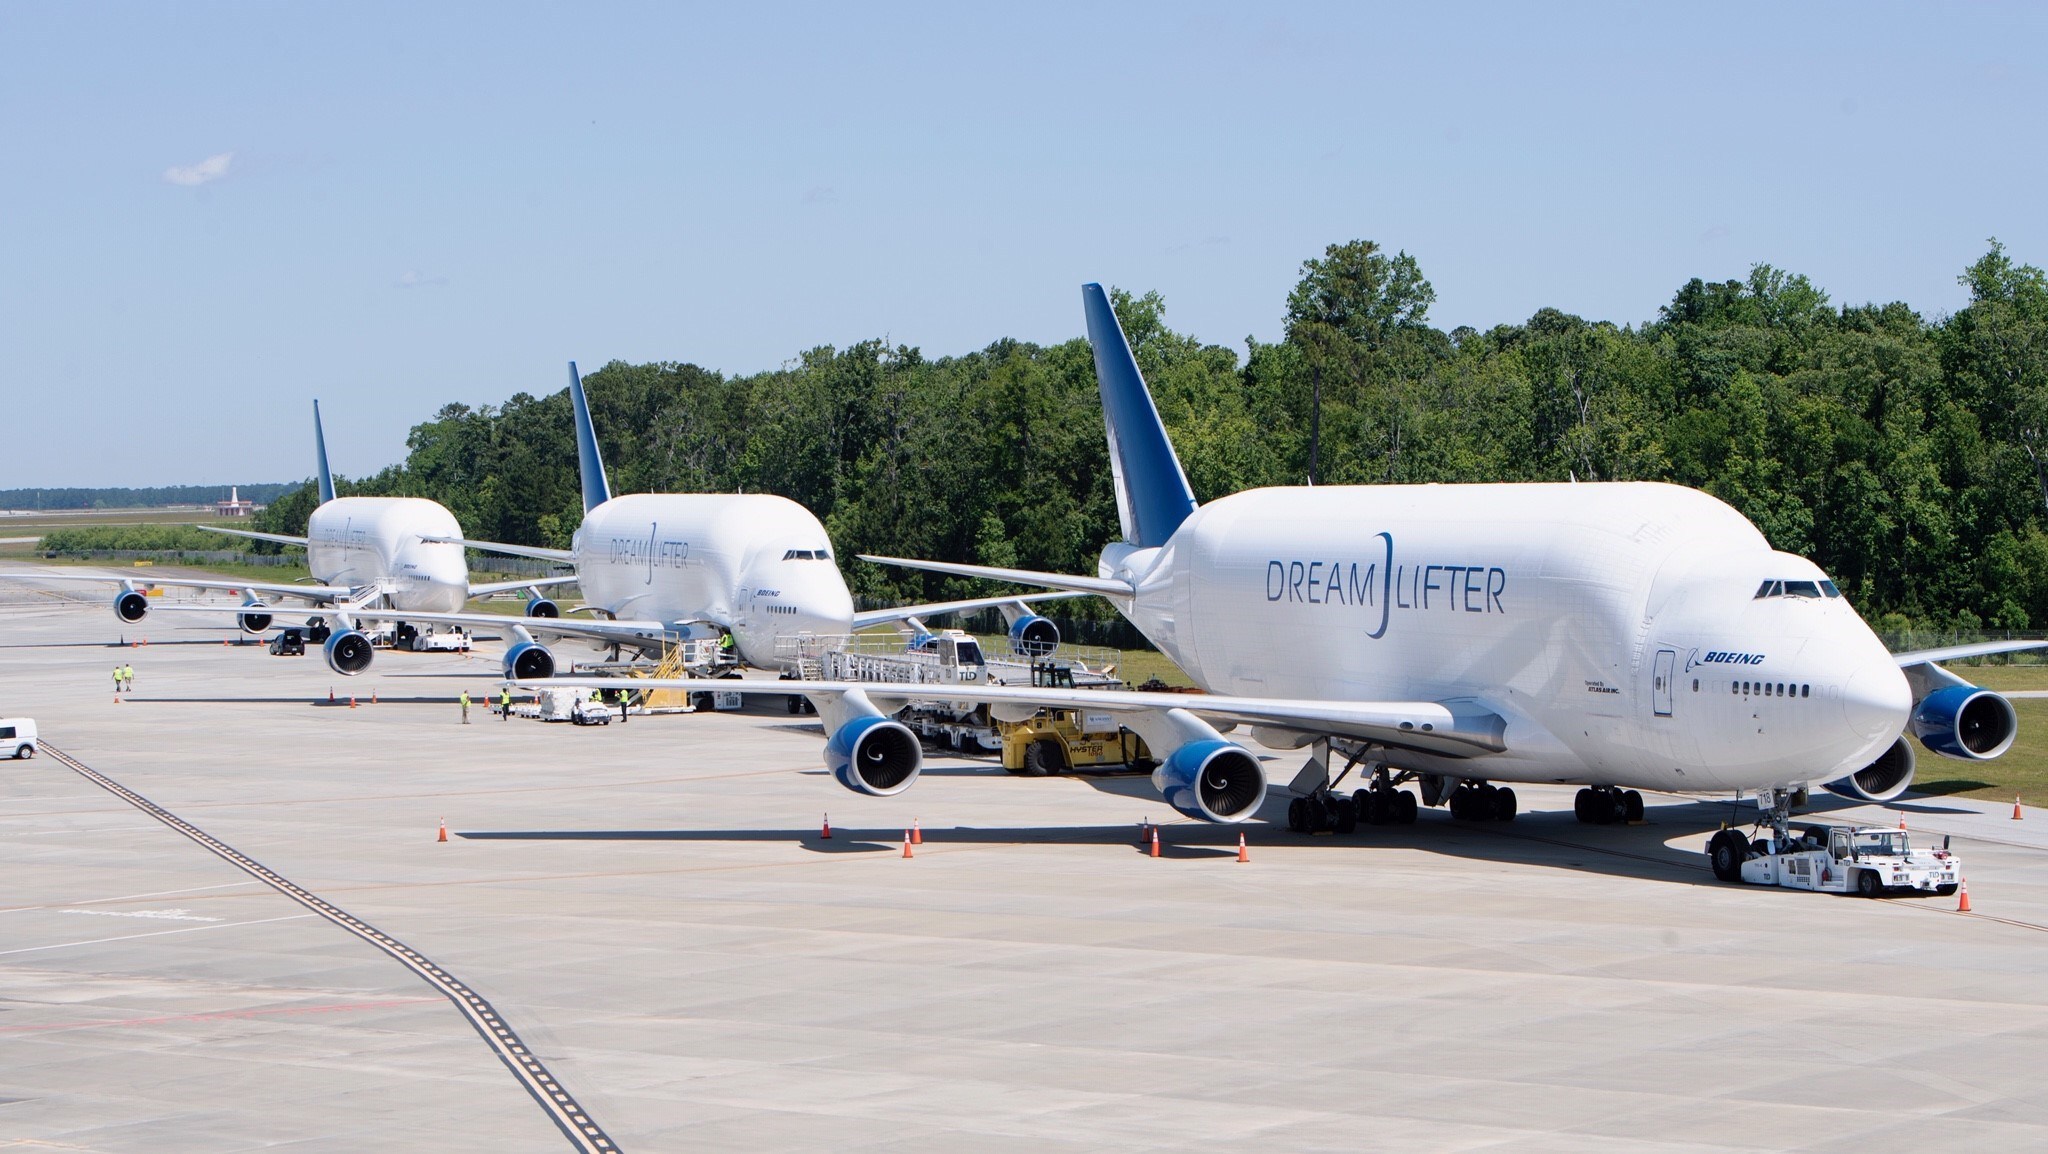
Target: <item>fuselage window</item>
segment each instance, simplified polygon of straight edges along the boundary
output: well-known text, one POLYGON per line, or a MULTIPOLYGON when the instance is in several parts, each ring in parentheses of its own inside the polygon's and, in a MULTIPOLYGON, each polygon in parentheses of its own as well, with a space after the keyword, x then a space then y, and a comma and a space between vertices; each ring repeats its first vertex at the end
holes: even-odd
POLYGON ((1692 686, 1693 691, 1696 693, 1700 691, 1700 683, 1699 679, 1693 679, 1692 686))
POLYGON ((1810 684, 1803 684, 1801 687, 1801 697, 1804 698, 1810 697, 1810 684))

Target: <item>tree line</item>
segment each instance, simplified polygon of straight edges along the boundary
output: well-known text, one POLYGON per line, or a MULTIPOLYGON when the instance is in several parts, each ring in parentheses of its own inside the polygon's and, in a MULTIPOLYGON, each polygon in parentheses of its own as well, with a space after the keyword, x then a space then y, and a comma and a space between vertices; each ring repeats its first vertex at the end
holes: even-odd
POLYGON ((243 500, 260 504, 269 502, 299 485, 287 482, 228 485, 201 485, 130 488, 27 488, 0 490, 0 509, 21 510, 61 510, 150 508, 183 505, 209 505, 229 499, 232 490, 243 500))
MULTIPOLYGON (((1443 331, 1428 322, 1434 292, 1415 258, 1361 240, 1335 245, 1304 263, 1277 343, 1247 339, 1242 352, 1172 331, 1158 293, 1111 297, 1199 499, 1266 484, 1660 480, 1706 489, 1750 517, 1777 548, 1814 558, 1880 631, 2048 628, 2048 279, 1995 242, 1959 276, 1970 300, 1954 314, 1928 319, 1902 303, 1837 305, 1805 277, 1760 264, 1739 280, 1690 280, 1645 324, 1617 324, 1544 308, 1523 322, 1443 331)), ((606 365, 585 379, 614 491, 764 491, 791 497, 820 515, 842 556, 874 552, 1083 573, 1118 529, 1090 348, 1081 338, 1046 346, 1005 339, 965 355, 932 358, 908 345, 818 346, 776 370, 730 376, 681 362, 606 365)), ((449 506, 472 537, 565 548, 581 513, 567 390, 540 398, 521 392, 500 405, 449 404, 410 432, 406 461, 342 486, 345 492, 427 496, 449 506)), ((843 562, 856 594, 879 600, 967 596, 973 583, 843 562)), ((310 483, 275 500, 258 527, 300 534, 315 499, 310 483)))

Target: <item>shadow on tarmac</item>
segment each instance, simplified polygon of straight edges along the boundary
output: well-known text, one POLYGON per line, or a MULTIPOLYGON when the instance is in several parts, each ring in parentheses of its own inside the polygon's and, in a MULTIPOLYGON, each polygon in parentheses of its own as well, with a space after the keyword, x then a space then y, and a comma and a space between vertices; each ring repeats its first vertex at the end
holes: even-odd
MULTIPOLYGON (((1568 812, 1527 814, 1511 824, 1462 822, 1430 810, 1413 826, 1361 827, 1350 836, 1296 834, 1267 820, 1237 825, 1161 824, 1161 858, 1184 860, 1235 857, 1239 834, 1247 836, 1254 858, 1264 848, 1324 848, 1364 853, 1376 848, 1404 849, 1475 861, 1539 867, 1684 885, 1716 886, 1703 854, 1672 849, 1667 839, 1714 830, 1726 814, 1726 803, 1678 803, 1650 808, 1647 826, 1582 827, 1568 812)), ((792 843, 809 852, 826 854, 900 852, 904 830, 836 827, 828 840, 816 829, 763 828, 741 829, 488 830, 449 831, 463 840, 715 843, 792 843)), ((1151 851, 1135 823, 1102 826, 925 827, 922 831, 926 847, 1052 844, 1123 848, 1142 857, 1151 851)))

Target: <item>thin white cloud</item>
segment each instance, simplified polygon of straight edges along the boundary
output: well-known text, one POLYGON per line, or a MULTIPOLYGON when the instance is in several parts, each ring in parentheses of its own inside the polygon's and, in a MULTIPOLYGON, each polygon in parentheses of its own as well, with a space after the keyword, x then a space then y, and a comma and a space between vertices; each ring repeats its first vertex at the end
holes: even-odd
POLYGON ((448 284, 447 278, 443 276, 426 276, 415 270, 406 270, 395 283, 393 287, 409 289, 410 288, 439 286, 448 284))
POLYGON ((228 152, 211 156, 192 165, 172 166, 164 171, 163 178, 169 184, 189 187, 202 185, 225 177, 228 173, 234 153, 228 152))

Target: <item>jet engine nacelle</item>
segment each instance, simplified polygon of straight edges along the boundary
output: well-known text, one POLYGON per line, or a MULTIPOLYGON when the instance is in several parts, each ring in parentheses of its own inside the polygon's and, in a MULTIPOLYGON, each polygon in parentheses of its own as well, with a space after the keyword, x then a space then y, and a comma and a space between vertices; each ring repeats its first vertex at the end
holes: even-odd
POLYGON ((525 608, 525 615, 534 618, 557 618, 561 616, 558 605, 552 600, 542 597, 535 597, 528 601, 525 608))
POLYGON ((502 669, 506 679, 516 681, 544 680, 554 676, 557 665, 550 651, 538 642, 524 641, 509 647, 503 656, 502 669))
POLYGON ((149 608, 147 596, 142 591, 130 590, 118 595, 114 603, 114 610, 118 619, 126 623, 134 623, 143 619, 146 615, 149 608))
POLYGON ((1017 618, 1010 626, 1009 637, 1014 652, 1031 656, 1041 656, 1052 653, 1058 646, 1060 641, 1060 631, 1053 622, 1041 616, 1027 614, 1017 618))
POLYGON ((840 784, 853 791, 872 796, 892 796, 908 788, 921 773, 922 747, 919 738, 902 724, 881 716, 858 716, 846 722, 833 733, 825 748, 826 764, 840 784))
POLYGON ((1866 802, 1883 803, 1899 797, 1910 785, 1914 777, 1917 759, 1910 742, 1902 735, 1872 764, 1844 778, 1823 784, 1823 788, 1840 796, 1866 802))
POLYGON ((2016 738, 2017 720, 2013 706, 2003 696, 1974 686, 1960 685, 1936 690, 1919 701, 1910 723, 1911 732, 1931 751, 1945 757, 1963 760, 1986 760, 1998 757, 2008 750, 2016 738))
POLYGON ((1167 802, 1184 816, 1214 823, 1236 823, 1255 815, 1266 794, 1267 784, 1262 767, 1251 753, 1234 743, 1218 740, 1197 740, 1180 746, 1153 772, 1153 783, 1167 802))
MULTIPOLYGON (((273 615, 266 612, 245 612, 238 615, 238 625, 246 634, 261 635, 270 628, 273 621, 273 615)), ((252 606, 249 608, 261 608, 261 606, 252 606)))
POLYGON ((354 676, 369 668, 373 659, 373 647, 368 637, 356 629, 341 629, 331 633, 325 643, 323 651, 326 660, 333 671, 344 676, 354 676))

